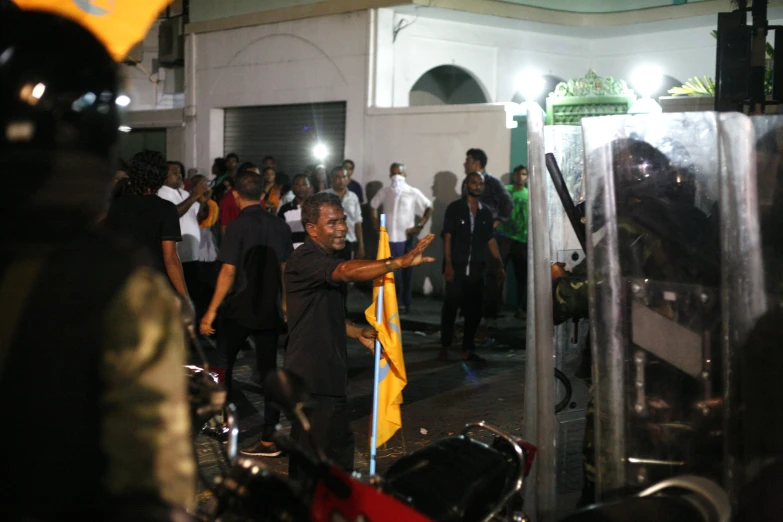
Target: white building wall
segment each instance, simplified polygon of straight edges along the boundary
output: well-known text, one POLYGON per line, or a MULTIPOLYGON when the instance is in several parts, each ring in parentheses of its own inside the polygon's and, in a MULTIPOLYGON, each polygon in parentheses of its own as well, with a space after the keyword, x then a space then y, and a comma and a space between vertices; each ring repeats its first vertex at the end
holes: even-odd
MULTIPOLYGON (((641 64, 652 64, 660 68, 663 73, 684 82, 690 78, 706 76, 714 79, 716 70, 716 39, 712 37, 711 32, 717 29, 717 17, 710 17, 703 25, 686 29, 651 32, 611 38, 592 39, 591 64, 600 75, 623 79, 630 83, 634 69, 641 64)), ((783 20, 769 20, 770 25, 780 25, 783 20)), ((769 42, 774 43, 770 35, 769 42)))
MULTIPOLYGON (((369 11, 360 12, 250 27, 195 35, 194 53, 195 65, 194 78, 186 85, 186 90, 195 89, 194 109, 188 118, 188 127, 195 126, 195 132, 187 133, 192 138, 186 147, 200 168, 209 169, 212 158, 224 155, 222 141, 214 138, 215 133, 222 135, 222 117, 220 109, 229 107, 346 101, 346 156, 359 157, 364 145, 364 111, 366 104, 369 11)), ((186 99, 191 100, 191 93, 186 91, 186 99)))
POLYGON ((421 76, 432 68, 443 65, 452 65, 460 67, 471 73, 483 88, 489 102, 510 102, 515 94, 514 79, 521 71, 534 70, 542 74, 550 74, 564 78, 584 75, 590 61, 590 45, 585 39, 522 31, 428 18, 417 18, 397 15, 394 20, 406 19, 410 25, 400 30, 394 43, 393 102, 396 107, 408 106, 409 93, 412 87, 421 76))
POLYGON ((499 177, 507 171, 510 154, 510 132, 506 127, 506 114, 504 105, 455 105, 449 106, 381 109, 370 109, 367 114, 365 148, 363 156, 356 159, 357 172, 363 171, 365 187, 368 181, 381 181, 385 187, 389 184, 389 165, 394 162, 403 162, 406 166, 408 183, 417 188, 433 201, 433 215, 422 235, 433 231, 437 236, 427 253, 436 257, 436 262, 414 269, 414 289, 441 294, 443 290, 442 267, 442 242, 439 238, 447 205, 458 198, 464 173, 463 164, 467 149, 482 148, 488 155, 487 170, 499 177))
POLYGON ((625 80, 630 84, 634 69, 643 64, 656 65, 665 74, 684 82, 690 77, 701 76, 714 77, 716 61, 716 39, 711 36, 711 31, 717 28, 717 18, 714 24, 688 29, 649 33, 610 38, 593 39, 590 43, 592 48, 591 66, 602 76, 611 76, 625 80))

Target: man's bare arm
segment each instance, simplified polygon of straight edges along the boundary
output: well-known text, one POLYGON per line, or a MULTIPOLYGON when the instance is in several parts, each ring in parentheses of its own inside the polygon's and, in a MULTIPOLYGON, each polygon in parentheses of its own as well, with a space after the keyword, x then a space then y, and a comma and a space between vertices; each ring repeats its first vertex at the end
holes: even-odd
POLYGON ((356 259, 363 259, 365 255, 364 249, 364 245, 362 229, 362 223, 357 223, 353 226, 355 226, 355 231, 357 242, 356 259))
POLYGON ((492 257, 495 261, 497 265, 498 285, 501 286, 505 278, 505 270, 503 264, 502 259, 499 253, 499 249, 495 238, 491 238, 488 243, 489 250, 492 257))
POLYGON ((182 296, 189 299, 188 291, 185 283, 183 270, 180 259, 177 252, 175 241, 166 240, 161 242, 162 246, 163 255, 166 272, 172 284, 177 292, 182 296))
POLYGON ((377 338, 377 331, 371 328, 363 327, 357 325, 351 322, 346 320, 346 335, 357 340, 370 350, 374 352, 374 345, 377 338))
POLYGON ((404 255, 390 260, 388 267, 385 260, 371 261, 359 260, 347 261, 339 264, 332 273, 332 280, 338 282, 349 282, 370 281, 389 272, 389 268, 393 270, 415 266, 436 261, 433 257, 427 257, 423 256, 424 249, 431 243, 434 238, 434 234, 429 234, 418 243, 411 251, 404 255))
POLYGON ((224 263, 218 276, 215 291, 209 305, 207 310, 202 318, 199 329, 203 335, 212 335, 214 331, 213 323, 218 310, 234 283, 236 275, 236 266, 226 263, 224 263))
POLYGON ((195 185, 190 195, 187 199, 176 205, 179 217, 182 217, 192 206, 196 202, 207 192, 208 188, 207 183, 203 180, 195 185))
POLYGON ((445 281, 450 282, 454 281, 454 271, 452 263, 452 259, 451 252, 452 254, 451 243, 451 234, 446 232, 443 236, 444 260, 444 277, 445 281))
POLYGON ((371 217, 373 226, 377 233, 378 230, 379 232, 380 227, 378 213, 378 209, 372 207, 371 212, 371 217))

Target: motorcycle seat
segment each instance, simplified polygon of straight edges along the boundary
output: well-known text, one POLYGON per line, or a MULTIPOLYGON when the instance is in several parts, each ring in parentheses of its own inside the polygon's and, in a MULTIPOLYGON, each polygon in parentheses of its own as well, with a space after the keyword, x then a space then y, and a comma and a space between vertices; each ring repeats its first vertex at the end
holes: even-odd
POLYGON ((499 504, 514 486, 520 470, 516 459, 483 443, 464 436, 455 436, 438 441, 431 445, 402 458, 392 465, 384 476, 384 489, 435 521, 448 522, 479 520, 483 518, 499 504))

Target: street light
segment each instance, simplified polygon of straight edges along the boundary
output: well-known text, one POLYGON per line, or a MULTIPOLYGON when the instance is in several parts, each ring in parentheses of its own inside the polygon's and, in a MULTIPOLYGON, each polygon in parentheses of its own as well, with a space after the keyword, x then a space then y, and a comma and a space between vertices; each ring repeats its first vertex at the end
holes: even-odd
POLYGON ((628 113, 634 114, 661 113, 662 109, 656 100, 652 99, 652 95, 658 91, 661 85, 664 76, 658 67, 651 65, 645 65, 639 67, 632 73, 631 80, 634 90, 640 94, 640 98, 635 101, 628 113))
POLYGON ((328 150, 326 146, 321 143, 317 143, 313 149, 313 155, 321 164, 325 160, 328 155, 328 150))
POLYGON ((546 81, 539 72, 529 70, 518 74, 515 79, 515 88, 527 102, 535 101, 543 91, 546 85, 546 81))

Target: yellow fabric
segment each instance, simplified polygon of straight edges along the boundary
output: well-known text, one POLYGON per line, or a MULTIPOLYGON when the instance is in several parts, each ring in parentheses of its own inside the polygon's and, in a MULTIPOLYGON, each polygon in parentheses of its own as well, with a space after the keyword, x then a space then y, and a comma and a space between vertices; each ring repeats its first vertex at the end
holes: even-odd
POLYGON ((216 224, 219 216, 219 208, 218 204, 214 201, 210 199, 207 203, 209 208, 209 212, 207 217, 203 221, 199 223, 200 228, 209 228, 216 224))
MULTIPOLYGON (((378 332, 378 338, 383 348, 383 354, 380 365, 380 376, 378 410, 378 425, 376 447, 380 446, 389 440, 402 426, 400 407, 403 401, 402 392, 407 383, 407 379, 403 355, 400 321, 393 273, 390 272, 374 281, 373 303, 365 312, 366 319, 378 332), (376 311, 378 291, 383 286, 383 312, 381 324, 376 321, 376 311)), ((377 259, 382 260, 390 257, 389 237, 385 228, 381 226, 377 259)))
POLYGON ((142 40, 157 16, 172 0, 12 0, 22 9, 43 11, 59 15, 77 22, 94 34, 97 39, 101 41, 115 60, 121 61, 135 44, 142 40))

